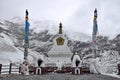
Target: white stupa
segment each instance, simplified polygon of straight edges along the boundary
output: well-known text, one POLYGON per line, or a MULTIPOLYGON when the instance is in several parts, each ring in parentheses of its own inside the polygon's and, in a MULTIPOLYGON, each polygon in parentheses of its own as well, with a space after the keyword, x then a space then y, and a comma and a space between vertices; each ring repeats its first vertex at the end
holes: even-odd
POLYGON ((59 29, 59 34, 54 40, 54 44, 51 50, 48 52, 49 60, 45 59, 47 60, 45 62, 49 64, 50 63, 56 64, 58 62, 62 64, 63 65, 69 63, 71 63, 71 58, 73 54, 70 50, 68 46, 67 45, 68 40, 67 39, 65 36, 64 34, 63 36, 62 29, 62 25, 60 22, 59 29))

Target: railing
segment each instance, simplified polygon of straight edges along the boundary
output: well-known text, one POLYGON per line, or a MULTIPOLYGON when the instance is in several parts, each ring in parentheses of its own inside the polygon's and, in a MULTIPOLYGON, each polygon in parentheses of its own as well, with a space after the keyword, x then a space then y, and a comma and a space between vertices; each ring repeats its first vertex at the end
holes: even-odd
POLYGON ((20 73, 20 67, 13 66, 13 64, 11 62, 10 65, 4 65, 0 64, 0 74, 7 74, 16 73, 20 73))

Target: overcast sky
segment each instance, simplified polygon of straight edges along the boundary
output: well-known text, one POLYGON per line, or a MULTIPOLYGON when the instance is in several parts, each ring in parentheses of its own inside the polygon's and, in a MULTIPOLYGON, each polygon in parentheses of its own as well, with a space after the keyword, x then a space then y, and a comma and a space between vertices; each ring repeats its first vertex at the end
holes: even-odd
POLYGON ((99 9, 98 10, 98 22, 99 34, 104 35, 106 35, 112 37, 117 34, 120 33, 120 8, 120 0, 0 0, 0 19, 10 19, 14 17, 14 16, 18 16, 23 17, 25 16, 25 10, 28 9, 29 11, 29 15, 30 19, 48 20, 53 20, 59 22, 61 21, 65 27, 65 29, 72 30, 78 32, 86 33, 91 35, 92 30, 93 26, 93 13, 95 8, 99 9))

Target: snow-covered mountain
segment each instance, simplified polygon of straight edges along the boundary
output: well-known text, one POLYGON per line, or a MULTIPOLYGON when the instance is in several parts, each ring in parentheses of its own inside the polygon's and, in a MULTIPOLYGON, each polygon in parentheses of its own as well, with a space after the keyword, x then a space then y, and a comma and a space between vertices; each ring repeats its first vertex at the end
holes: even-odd
MULTIPOLYGON (((18 62, 22 62, 24 53, 24 47, 23 49, 24 41, 24 20, 18 17, 16 17, 10 20, 0 20, 0 63, 9 62, 14 62, 14 61, 18 62)), ((33 63, 32 60, 35 60, 39 54, 41 52, 47 55, 48 52, 52 47, 54 43, 53 44, 53 40, 58 34, 58 26, 60 25, 53 21, 46 20, 42 21, 32 20, 30 22, 30 33, 29 37, 30 41, 30 45, 29 54, 30 62, 33 63)), ((101 70, 100 71, 104 73, 105 72, 111 72, 110 69, 115 67, 116 68, 117 63, 120 62, 120 34, 118 34, 114 39, 110 40, 109 37, 103 36, 99 36, 97 42, 99 50, 98 51, 97 62, 100 66, 99 67, 101 70), (103 70, 102 71, 102 66, 106 66, 105 70, 107 71, 103 70), (107 66, 111 66, 107 70, 107 66)), ((68 44, 67 44, 72 52, 78 52, 82 60, 83 58, 84 60, 89 62, 93 58, 91 55, 92 51, 90 47, 91 45, 91 37, 86 34, 82 33, 74 32, 68 30, 64 30, 64 23, 63 26, 64 33, 68 39, 68 44)))
MULTIPOLYGON (((53 34, 54 35, 58 33, 59 27, 59 23, 55 21, 47 20, 36 20, 32 19, 28 22, 30 22, 30 29, 33 30, 34 33, 38 33, 37 34, 46 30, 48 30, 48 34, 53 34)), ((65 28, 66 26, 65 27, 63 23, 63 30, 64 34, 65 34, 71 39, 81 41, 90 41, 91 40, 91 36, 90 36, 86 34, 81 32, 77 32, 69 30, 68 30, 65 28)), ((25 18, 15 17, 9 20, 9 21, 15 24, 20 24, 18 25, 24 24, 24 20, 23 19, 25 18)), ((20 26, 23 27, 24 27, 24 25, 20 26)))
POLYGON ((0 63, 4 63, 3 64, 6 62, 16 62, 14 61, 19 62, 21 60, 22 60, 23 55, 22 51, 21 51, 17 48, 14 46, 14 43, 11 35, 11 31, 9 30, 9 26, 6 26, 3 20, 2 22, 0 22, 1 23, 0 26, 0 63))

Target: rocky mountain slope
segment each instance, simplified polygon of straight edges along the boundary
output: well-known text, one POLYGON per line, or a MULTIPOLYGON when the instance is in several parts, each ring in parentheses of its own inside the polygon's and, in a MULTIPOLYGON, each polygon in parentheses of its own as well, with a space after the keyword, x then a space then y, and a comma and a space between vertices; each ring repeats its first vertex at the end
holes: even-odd
MULTIPOLYGON (((0 20, 0 63, 1 63, 6 60, 14 62, 14 61, 21 62, 22 62, 23 58, 24 50, 24 20, 17 18, 13 18, 15 19, 7 20, 0 20)), ((29 35, 29 40, 30 46, 29 53, 29 57, 32 64, 32 60, 34 60, 37 55, 42 52, 43 53, 47 56, 48 51, 51 49, 54 43, 53 44, 53 40, 58 34, 58 27, 55 22, 49 21, 34 21, 34 20, 29 23, 31 23, 29 35)), ((98 62, 97 63, 102 66, 102 65, 106 65, 107 67, 110 63, 112 65, 114 62, 115 67, 120 60, 119 61, 120 52, 120 34, 117 34, 115 38, 110 40, 109 37, 105 36, 99 36, 97 40, 98 48, 98 49, 97 53, 99 54, 97 58, 98 58, 98 62), (109 64, 105 64, 107 63, 109 64)), ((72 33, 71 33, 64 31, 65 34, 68 39, 68 45, 70 49, 73 53, 78 52, 81 58, 81 59, 85 59, 89 61, 93 57, 91 56, 90 56, 92 52, 91 48, 91 37, 85 34, 82 34, 82 37, 80 33, 75 33, 76 34, 75 36, 73 31, 72 33), (85 38, 86 40, 86 41, 84 40, 85 38)), ((101 71, 103 72, 102 69, 101 71)), ((107 70, 109 69, 105 69, 107 70)), ((109 71, 105 71, 107 72, 109 71)))

